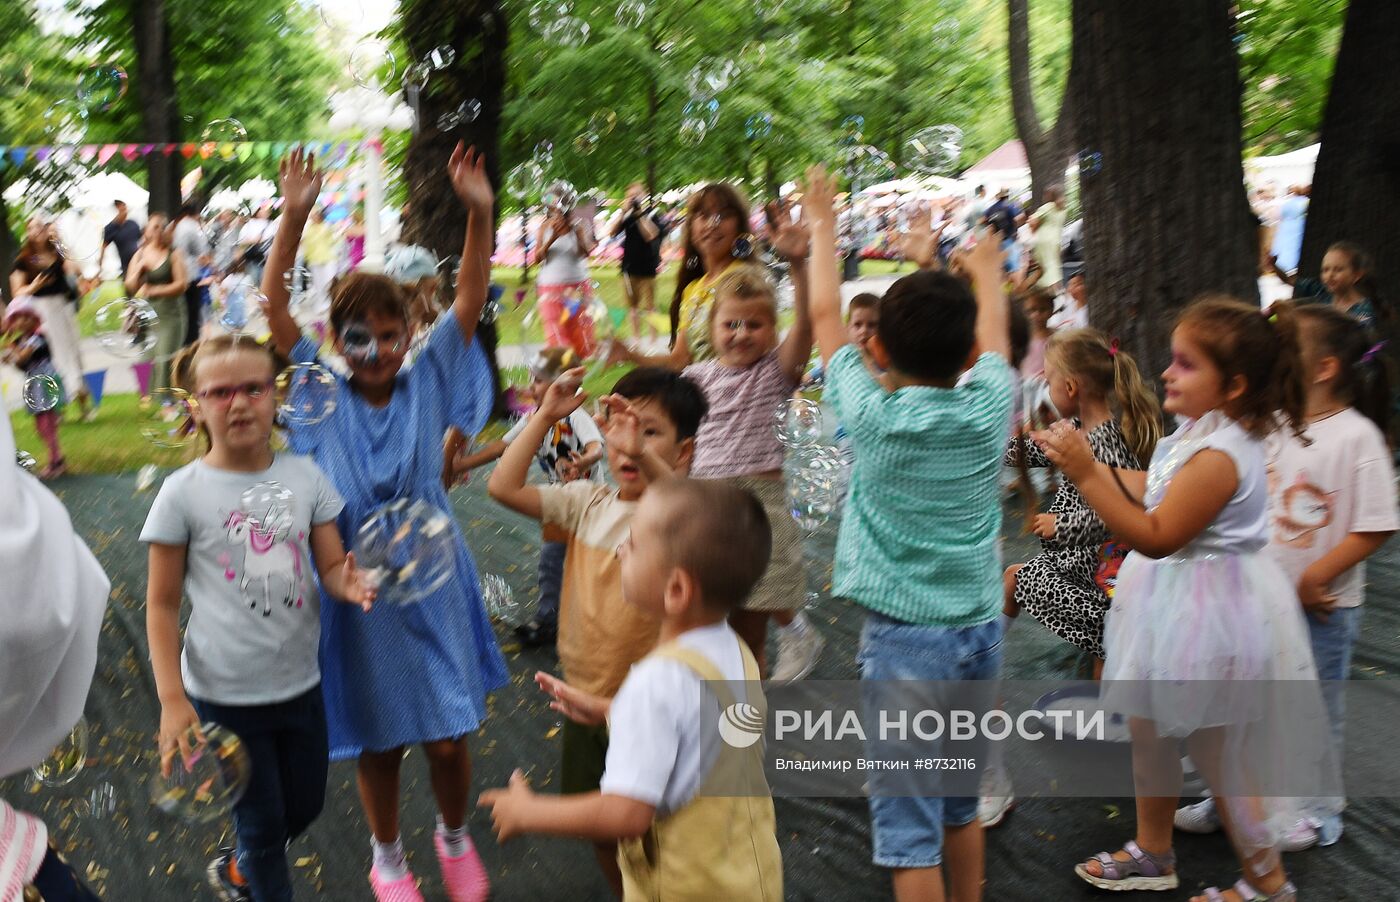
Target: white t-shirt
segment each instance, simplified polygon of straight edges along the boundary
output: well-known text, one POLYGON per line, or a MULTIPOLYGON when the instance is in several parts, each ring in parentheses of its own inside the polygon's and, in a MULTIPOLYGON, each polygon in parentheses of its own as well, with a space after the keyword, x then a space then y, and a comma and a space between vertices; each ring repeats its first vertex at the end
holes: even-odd
POLYGON ((197 459, 165 479, 140 535, 141 542, 187 546, 184 591, 191 605, 181 658, 183 679, 189 696, 222 705, 264 705, 293 699, 319 683, 320 594, 314 581, 308 542, 312 526, 332 522, 344 507, 341 499, 312 458, 281 452, 267 470, 253 474, 216 469, 197 459), (285 491, 281 498, 249 490, 269 486, 285 491))
MULTIPOLYGON (((622 796, 656 806, 658 817, 678 810, 694 798, 719 754, 717 730, 702 730, 703 717, 718 718, 718 701, 692 669, 676 661, 650 657, 634 665, 612 702, 606 768, 600 784, 602 793, 622 796)), ((728 681, 744 681, 744 666, 739 637, 725 621, 716 624, 691 630, 678 637, 678 643, 707 657, 728 681)), ((736 692, 742 693, 744 687, 735 682, 736 692)))
MULTIPOLYGON (((1296 584, 1306 568, 1338 546, 1350 532, 1387 532, 1400 529, 1391 456, 1381 432, 1369 419, 1352 408, 1348 408, 1312 425, 1307 433, 1313 444, 1306 446, 1285 428, 1274 433, 1267 442, 1270 507, 1270 541, 1266 549, 1296 584)), ((1330 587, 1338 598, 1337 607, 1356 607, 1362 605, 1365 580, 1365 561, 1339 576, 1330 587)))
POLYGON ((1075 301, 1066 295, 1062 306, 1053 313, 1047 322, 1048 328, 1053 331, 1085 328, 1089 326, 1087 306, 1077 307, 1075 301))
MULTIPOLYGON (((578 409, 552 427, 536 454, 537 463, 552 485, 559 482, 556 466, 560 458, 567 458, 571 452, 582 453, 591 443, 603 444, 603 439, 595 421, 583 409, 578 409)), ((527 416, 515 424, 503 438, 508 445, 523 431, 530 420, 527 416)), ((582 475, 583 479, 593 479, 595 468, 582 475)))

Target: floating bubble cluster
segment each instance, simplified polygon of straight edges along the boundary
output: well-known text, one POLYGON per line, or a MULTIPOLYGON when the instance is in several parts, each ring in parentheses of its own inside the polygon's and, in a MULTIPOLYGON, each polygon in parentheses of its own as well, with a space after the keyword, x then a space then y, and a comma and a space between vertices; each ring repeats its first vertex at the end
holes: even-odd
POLYGON ((441 586, 451 577, 455 564, 454 535, 450 516, 425 501, 398 499, 382 507, 361 527, 354 540, 353 548, 358 564, 378 587, 380 601, 395 604, 416 603, 441 586))
POLYGON ((803 398, 794 398, 785 401, 776 408, 774 428, 776 437, 786 448, 800 448, 815 444, 820 438, 822 430, 822 415, 820 407, 815 401, 803 398))

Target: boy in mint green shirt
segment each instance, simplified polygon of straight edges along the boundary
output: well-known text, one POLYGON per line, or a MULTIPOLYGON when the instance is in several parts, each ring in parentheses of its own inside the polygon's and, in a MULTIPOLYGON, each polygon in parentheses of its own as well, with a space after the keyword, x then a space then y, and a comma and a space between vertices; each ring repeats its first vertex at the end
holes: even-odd
MULTIPOLYGON (((867 344, 872 360, 885 370, 887 388, 878 383, 841 325, 832 181, 820 168, 812 169, 802 203, 812 229, 810 312, 826 375, 826 391, 855 445, 849 498, 838 536, 833 592, 868 609, 858 658, 863 680, 995 680, 1000 672, 1002 631, 998 620, 1002 599, 998 538, 1001 524, 999 473, 1013 405, 1006 298, 1001 290, 1002 254, 995 240, 979 242, 967 261, 976 291, 946 273, 921 271, 897 281, 880 300, 878 332, 867 344)), ((882 792, 876 780, 870 799, 875 864, 892 869, 895 897, 900 900, 944 898, 943 857, 947 845, 949 897, 977 898, 983 877, 983 840, 975 797, 921 797, 907 791, 882 792)), ((923 744, 921 754, 939 756, 938 742, 923 744)))

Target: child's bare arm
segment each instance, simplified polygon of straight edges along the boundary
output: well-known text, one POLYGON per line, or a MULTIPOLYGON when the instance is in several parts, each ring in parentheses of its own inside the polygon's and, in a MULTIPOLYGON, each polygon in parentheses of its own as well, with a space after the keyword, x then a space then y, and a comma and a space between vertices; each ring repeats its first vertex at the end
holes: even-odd
POLYGON ((162 771, 168 775, 174 754, 178 750, 185 761, 191 753, 189 738, 191 729, 198 730, 200 720, 187 696, 181 673, 179 619, 187 550, 186 546, 150 543, 148 556, 147 614, 146 618, 148 645, 157 693, 161 708, 158 743, 162 771))
POLYGON ((1008 303, 1002 287, 1004 255, 994 234, 989 234, 978 241, 966 262, 974 283, 974 293, 978 309, 975 331, 978 353, 995 353, 1010 361, 1009 316, 1008 303))
POLYGON ((286 284, 286 275, 293 268, 306 222, 321 190, 323 173, 315 165, 315 157, 298 148, 280 162, 279 175, 284 205, 274 240, 268 255, 260 290, 266 299, 265 312, 274 344, 278 351, 287 356, 301 337, 301 333, 289 310, 290 297, 286 284))
POLYGON ((457 281, 453 309, 465 342, 469 344, 474 336, 489 291, 490 257, 492 250, 494 193, 485 169, 485 156, 459 142, 449 161, 448 170, 453 189, 468 211, 468 223, 457 281))
POLYGON ((488 493, 496 501, 517 512, 535 519, 542 519, 542 508, 539 489, 527 484, 529 469, 536 452, 555 423, 569 415, 585 401, 586 396, 576 392, 585 372, 585 368, 576 368, 561 375, 548 389, 543 400, 524 428, 502 455, 487 484, 488 493))
POLYGON ((655 818, 655 806, 622 796, 593 792, 568 796, 538 795, 531 790, 522 772, 517 770, 511 775, 509 787, 481 792, 479 804, 491 810, 493 822, 499 841, 504 842, 517 836, 532 833, 583 838, 598 841, 628 839, 643 836, 655 818))
POLYGON ((835 182, 820 165, 808 169, 806 190, 803 197, 803 214, 811 231, 812 240, 809 311, 811 325, 824 367, 829 366, 830 359, 849 339, 841 317, 840 277, 837 258, 836 219, 834 208, 835 182))

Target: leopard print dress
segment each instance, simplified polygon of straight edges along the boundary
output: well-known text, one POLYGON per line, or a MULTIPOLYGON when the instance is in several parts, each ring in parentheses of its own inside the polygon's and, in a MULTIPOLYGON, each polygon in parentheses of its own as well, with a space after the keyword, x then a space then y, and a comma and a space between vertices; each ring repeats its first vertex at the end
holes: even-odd
MULTIPOLYGON (((1062 480, 1048 511, 1056 516, 1056 532, 1053 538, 1041 540, 1041 552, 1026 563, 1016 576, 1014 599, 1021 610, 1028 612, 1054 634, 1099 658, 1103 658, 1104 618, 1111 600, 1095 579, 1103 547, 1112 537, 1103 522, 1084 500, 1071 481, 1062 480)), ((1141 463, 1129 449, 1118 422, 1110 420, 1092 430, 1087 437, 1095 460, 1117 468, 1142 469, 1141 463)), ((1034 441, 1013 438, 1006 455, 1007 466, 1016 464, 1017 442, 1021 443, 1029 467, 1053 466, 1034 441)))

